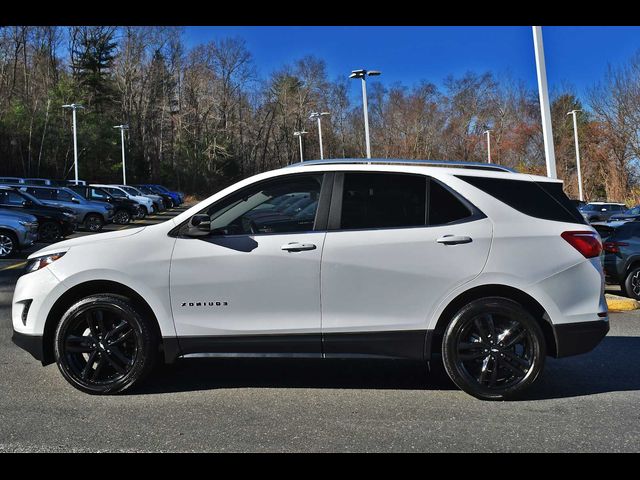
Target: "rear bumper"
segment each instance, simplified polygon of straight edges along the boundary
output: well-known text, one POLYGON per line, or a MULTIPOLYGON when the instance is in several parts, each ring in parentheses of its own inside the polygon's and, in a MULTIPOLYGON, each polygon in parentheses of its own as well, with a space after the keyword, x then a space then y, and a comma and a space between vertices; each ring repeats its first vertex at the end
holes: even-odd
POLYGON ((606 335, 610 328, 608 318, 603 320, 553 325, 556 342, 556 357, 563 357, 575 355, 588 352, 595 348, 606 335))
POLYGON ((12 340, 14 344, 31 354, 36 360, 42 361, 43 357, 43 340, 42 336, 36 335, 29 335, 14 331, 13 330, 12 340))

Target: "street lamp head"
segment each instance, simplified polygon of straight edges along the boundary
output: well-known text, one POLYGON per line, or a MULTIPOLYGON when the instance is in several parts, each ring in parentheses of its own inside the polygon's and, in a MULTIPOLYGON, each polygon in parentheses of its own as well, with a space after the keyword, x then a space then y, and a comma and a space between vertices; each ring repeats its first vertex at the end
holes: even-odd
POLYGON ((125 130, 129 129, 129 126, 126 124, 121 124, 123 125, 118 125, 113 127, 113 128, 117 128, 120 129, 125 130))
POLYGON ((349 77, 350 78, 363 78, 368 75, 369 76, 377 76, 381 74, 381 72, 376 70, 372 70, 361 69, 357 70, 353 70, 349 77))
POLYGON ((320 114, 321 116, 330 115, 330 112, 321 112, 320 114))
POLYGON ((73 103, 74 104, 68 104, 62 105, 62 108, 69 108, 74 110, 78 109, 82 109, 86 108, 82 105, 73 103))
POLYGON ((311 114, 310 112, 309 119, 311 119, 311 120, 320 118, 322 116, 330 115, 330 113, 328 112, 312 112, 311 114))
POLYGON ((573 110, 567 113, 567 115, 571 115, 575 113, 583 111, 580 109, 576 109, 574 110, 573 110))
POLYGON ((304 131, 296 131, 293 133, 295 137, 296 136, 301 136, 308 133, 309 132, 307 132, 303 130, 304 131))

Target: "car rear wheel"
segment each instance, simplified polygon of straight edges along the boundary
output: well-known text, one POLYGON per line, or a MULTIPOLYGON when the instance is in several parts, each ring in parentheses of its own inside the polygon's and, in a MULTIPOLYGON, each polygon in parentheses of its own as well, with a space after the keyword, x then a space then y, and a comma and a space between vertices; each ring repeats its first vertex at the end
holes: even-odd
POLYGON ((73 386, 82 391, 93 394, 109 394, 120 393, 140 384, 152 370, 157 359, 158 339, 154 325, 137 311, 127 298, 107 294, 87 296, 69 308, 62 318, 56 330, 54 350, 56 362, 64 378, 73 386))
POLYGON ((131 221, 131 215, 127 210, 121 209, 116 212, 113 219, 114 223, 122 225, 127 224, 131 221))
POLYGON ((47 243, 54 242, 61 238, 63 235, 62 231, 62 227, 56 223, 52 222, 44 222, 39 228, 39 240, 47 243))
POLYGON ((18 243, 16 236, 10 232, 0 232, 0 258, 5 258, 9 257, 14 254, 17 249, 18 243))
POLYGON ((624 282, 623 287, 624 292, 626 293, 628 297, 638 300, 640 300, 640 267, 636 267, 631 270, 627 275, 624 282))
POLYGON ((443 363, 448 374, 454 383, 464 391, 480 399, 493 400, 504 400, 516 397, 533 384, 543 370, 546 353, 546 348, 542 330, 534 318, 518 303, 506 298, 498 297, 488 297, 473 301, 458 311, 451 320, 443 339, 443 363))

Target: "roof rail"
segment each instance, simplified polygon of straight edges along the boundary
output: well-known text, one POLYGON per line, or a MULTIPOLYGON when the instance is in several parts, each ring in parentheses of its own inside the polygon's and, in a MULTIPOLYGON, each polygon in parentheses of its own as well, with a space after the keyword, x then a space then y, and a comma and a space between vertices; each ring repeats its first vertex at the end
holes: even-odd
POLYGON ((498 171, 513 173, 519 173, 515 169, 491 163, 466 162, 462 161, 415 160, 395 159, 325 159, 323 160, 313 160, 301 162, 289 165, 285 168, 297 166, 316 165, 330 165, 334 164, 338 165, 353 164, 371 164, 408 165, 437 166, 455 168, 465 168, 498 171))

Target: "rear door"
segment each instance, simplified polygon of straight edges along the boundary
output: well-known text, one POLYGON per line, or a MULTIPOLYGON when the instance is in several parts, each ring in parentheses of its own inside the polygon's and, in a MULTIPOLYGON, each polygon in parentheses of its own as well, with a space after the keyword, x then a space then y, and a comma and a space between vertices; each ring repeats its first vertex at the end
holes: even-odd
POLYGON ((488 255, 492 234, 492 223, 479 210, 441 183, 426 176, 397 173, 373 173, 348 172, 336 174, 327 235, 325 241, 321 269, 322 326, 325 355, 362 353, 415 358, 422 358, 428 315, 451 290, 471 280, 481 272, 488 255))

